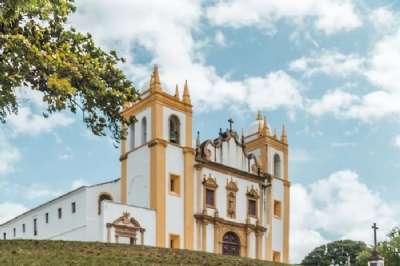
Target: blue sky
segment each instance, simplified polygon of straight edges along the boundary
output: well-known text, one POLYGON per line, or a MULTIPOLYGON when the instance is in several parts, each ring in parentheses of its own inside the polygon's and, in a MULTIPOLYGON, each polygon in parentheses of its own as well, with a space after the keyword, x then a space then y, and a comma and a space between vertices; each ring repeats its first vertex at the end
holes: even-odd
MULTIPOLYGON (((292 260, 297 261, 312 248, 331 240, 349 238, 371 242, 369 227, 374 220, 380 223, 382 237, 400 218, 400 204, 398 196, 400 161, 400 87, 400 1, 325 0, 269 1, 171 1, 103 1, 77 0, 78 9, 68 22, 80 30, 91 32, 98 43, 107 50, 114 49, 127 59, 127 63, 121 66, 128 77, 140 88, 146 87, 153 63, 159 64, 164 89, 172 90, 177 82, 182 89, 184 80, 188 80, 194 107, 194 132, 200 130, 202 139, 214 137, 220 128, 228 127, 227 118, 233 117, 237 131, 245 130, 254 119, 257 110, 262 110, 271 125, 280 131, 283 122, 287 127, 290 150, 290 175, 292 183, 292 260)), ((0 221, 75 187, 119 177, 118 151, 110 139, 92 136, 79 117, 65 112, 46 120, 40 116, 43 105, 38 94, 18 90, 22 108, 18 116, 12 116, 0 131, 0 221)))

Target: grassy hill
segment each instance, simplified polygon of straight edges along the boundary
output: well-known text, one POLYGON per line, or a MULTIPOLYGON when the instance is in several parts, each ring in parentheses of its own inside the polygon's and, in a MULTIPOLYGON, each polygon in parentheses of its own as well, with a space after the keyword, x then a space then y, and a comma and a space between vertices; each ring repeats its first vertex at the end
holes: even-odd
POLYGON ((0 265, 23 265, 36 266, 54 265, 58 266, 65 265, 148 265, 246 265, 285 266, 285 264, 276 263, 230 256, 215 255, 209 253, 181 250, 175 250, 149 247, 99 243, 52 241, 9 240, 11 241, 0 241, 0 265))

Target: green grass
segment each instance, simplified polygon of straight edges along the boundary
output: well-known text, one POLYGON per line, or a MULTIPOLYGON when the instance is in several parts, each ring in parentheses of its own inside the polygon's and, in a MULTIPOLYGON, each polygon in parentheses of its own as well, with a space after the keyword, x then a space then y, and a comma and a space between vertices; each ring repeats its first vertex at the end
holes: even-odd
POLYGON ((194 265, 244 265, 285 266, 285 264, 276 263, 250 259, 230 256, 217 255, 201 252, 182 250, 177 250, 149 247, 124 245, 100 243, 79 242, 57 241, 11 240, 9 241, 0 241, 0 265, 21 265, 38 266, 53 265, 57 266, 66 265, 94 265, 98 266, 103 265, 194 265))

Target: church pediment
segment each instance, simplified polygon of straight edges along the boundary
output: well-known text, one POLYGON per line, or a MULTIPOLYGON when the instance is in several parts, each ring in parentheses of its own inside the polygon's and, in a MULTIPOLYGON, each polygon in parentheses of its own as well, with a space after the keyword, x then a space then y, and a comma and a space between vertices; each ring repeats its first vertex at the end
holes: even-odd
POLYGON ((251 153, 246 153, 243 138, 240 138, 236 132, 232 130, 228 130, 225 132, 220 132, 219 137, 213 140, 209 139, 200 144, 196 151, 196 159, 203 162, 207 162, 207 161, 216 163, 257 175, 260 167, 260 165, 255 155, 251 153))

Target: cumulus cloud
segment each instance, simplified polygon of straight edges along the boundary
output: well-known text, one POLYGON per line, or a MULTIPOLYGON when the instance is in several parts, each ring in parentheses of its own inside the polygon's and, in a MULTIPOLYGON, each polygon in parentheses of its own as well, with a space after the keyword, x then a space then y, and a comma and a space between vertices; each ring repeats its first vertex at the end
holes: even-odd
POLYGON ((298 184, 293 185, 291 189, 291 197, 292 201, 291 214, 291 238, 292 262, 299 262, 309 252, 317 246, 327 242, 339 239, 347 239, 360 240, 371 244, 370 230, 370 226, 373 222, 377 222, 382 230, 379 231, 379 239, 384 239, 386 233, 395 226, 400 218, 400 205, 385 201, 378 192, 374 191, 361 181, 360 177, 356 172, 348 170, 334 172, 328 177, 306 186, 298 184), (303 241, 306 237, 307 241, 303 241))
POLYGON ((338 90, 328 91, 321 99, 311 101, 308 110, 310 113, 316 116, 320 116, 326 113, 331 113, 335 114, 339 116, 343 116, 347 112, 349 107, 353 105, 354 103, 359 101, 358 97, 350 93, 337 89, 338 90))
POLYGON ((47 133, 58 127, 67 126, 73 123, 74 119, 62 113, 55 113, 51 115, 47 118, 40 114, 33 113, 32 109, 28 107, 20 107, 17 115, 13 114, 9 116, 7 123, 11 126, 13 130, 16 134, 37 135, 43 133, 47 133))
POLYGON ((361 74, 363 69, 364 59, 358 55, 352 54, 343 54, 337 51, 323 50, 322 52, 316 53, 311 56, 299 58, 290 63, 290 69, 294 71, 298 71, 302 72, 309 77, 315 74, 327 74, 325 75, 344 77, 354 74, 361 74))
POLYGON ((384 6, 383 6, 373 10, 372 11, 369 17, 375 28, 381 31, 383 30, 381 29, 386 29, 390 30, 391 29, 399 22, 397 17, 396 16, 388 7, 384 6))
POLYGON ((400 118, 400 86, 400 77, 399 73, 400 65, 400 29, 395 32, 384 37, 376 43, 365 58, 352 54, 345 55, 337 52, 327 51, 322 51, 311 56, 303 57, 291 62, 290 67, 291 71, 297 71, 302 72, 308 77, 321 73, 342 78, 347 78, 357 75, 366 79, 371 85, 369 91, 363 94, 357 94, 351 91, 346 91, 342 88, 328 91, 323 94, 321 98, 307 100, 306 110, 313 115, 319 116, 330 113, 339 118, 353 119, 357 119, 365 122, 369 122, 388 117, 400 118))
MULTIPOLYGON (((206 64, 201 50, 203 42, 199 31, 201 19, 204 15, 204 8, 199 1, 179 1, 172 3, 154 0, 146 1, 130 1, 118 0, 110 2, 105 0, 97 1, 86 0, 77 2, 78 8, 77 13, 71 16, 70 23, 82 31, 90 31, 96 40, 107 49, 115 49, 127 59, 127 63, 122 66, 129 77, 141 88, 148 83, 151 63, 159 63, 161 79, 164 87, 167 91, 174 92, 176 82, 182 87, 184 80, 188 80, 193 103, 197 110, 217 110, 229 105, 249 107, 254 103, 261 109, 291 108, 300 106, 301 98, 293 78, 283 71, 278 71, 260 76, 250 77, 243 80, 233 80, 227 75, 220 75, 213 66, 206 64), (144 62, 137 59, 137 49, 148 55, 148 61, 144 62), (261 101, 256 97, 255 93, 271 97, 270 99, 261 101), (279 96, 277 90, 291 93, 287 97, 279 96), (270 80, 275 80, 285 87, 281 88, 272 84, 270 80), (260 88, 261 84, 268 86, 260 88), (257 89, 250 86, 257 85, 257 89)), ((216 32, 215 41, 220 44, 226 44, 223 32, 216 32)))
POLYGON ((400 71, 400 29, 396 33, 386 36, 375 45, 371 53, 369 61, 369 66, 368 70, 366 74, 367 78, 374 84, 383 89, 391 92, 395 91, 399 92, 400 90, 399 86, 400 80, 399 69, 400 71))
POLYGON ((362 25, 362 21, 357 12, 354 1, 350 0, 301 0, 296 1, 286 0, 274 0, 270 1, 256 0, 220 0, 208 8, 207 15, 210 21, 217 25, 224 26, 228 25, 237 28, 247 26, 254 26, 265 29, 269 31, 275 29, 275 23, 281 20, 286 19, 291 21, 295 24, 302 24, 307 18, 311 18, 315 29, 330 34, 342 31, 350 31, 362 25))
POLYGON ((16 216, 21 214, 27 211, 28 209, 23 205, 18 203, 8 202, 2 202, 4 203, 0 203, 0 224, 1 224, 15 217, 16 216))
POLYGON ((14 165, 21 159, 21 155, 18 149, 10 143, 8 139, 0 133, 0 175, 3 175, 14 171, 14 165))
POLYGON ((299 90, 300 86, 298 82, 290 76, 285 71, 279 71, 275 72, 271 72, 263 78, 255 77, 245 80, 245 83, 249 89, 248 96, 248 100, 249 106, 255 110, 260 109, 266 109, 273 110, 283 106, 289 109, 303 106, 302 105, 302 97, 299 90))
POLYGON ((400 135, 399 135, 397 136, 396 136, 394 140, 394 144, 396 147, 400 148, 400 135))

